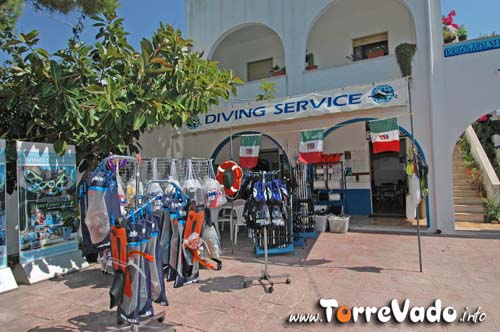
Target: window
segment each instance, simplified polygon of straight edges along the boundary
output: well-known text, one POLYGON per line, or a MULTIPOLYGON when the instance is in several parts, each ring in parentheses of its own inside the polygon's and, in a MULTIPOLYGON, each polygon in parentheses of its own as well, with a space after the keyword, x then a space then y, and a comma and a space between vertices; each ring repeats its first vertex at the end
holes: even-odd
POLYGON ((273 65, 273 58, 268 58, 270 59, 266 59, 247 63, 247 79, 248 81, 259 80, 265 78, 267 78, 271 76, 271 72, 273 65))
POLYGON ((353 61, 372 58, 381 56, 388 55, 388 33, 386 32, 384 33, 378 34, 360 38, 353 39, 353 61))

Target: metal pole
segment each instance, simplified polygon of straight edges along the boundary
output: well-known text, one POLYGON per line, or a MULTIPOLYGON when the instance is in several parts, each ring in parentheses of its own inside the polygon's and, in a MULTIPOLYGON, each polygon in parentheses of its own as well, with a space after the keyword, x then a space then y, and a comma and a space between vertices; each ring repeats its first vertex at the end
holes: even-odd
MULTIPOLYGON (((234 253, 234 249, 233 232, 233 218, 234 204, 234 200, 231 200, 231 204, 230 223, 230 236, 231 248, 231 252, 234 253)), ((230 132, 230 160, 233 160, 233 142, 232 131, 231 127, 229 128, 230 132)))
MULTIPOLYGON (((409 97, 410 119, 411 129, 412 141, 412 145, 413 159, 415 159, 416 152, 415 147, 414 127, 413 122, 412 100, 411 95, 411 79, 412 81, 411 75, 408 79, 408 91, 409 97)), ((422 259, 421 243, 420 224, 419 207, 418 205, 416 211, 417 227, 418 249, 419 258, 419 262, 420 272, 423 272, 422 259)))

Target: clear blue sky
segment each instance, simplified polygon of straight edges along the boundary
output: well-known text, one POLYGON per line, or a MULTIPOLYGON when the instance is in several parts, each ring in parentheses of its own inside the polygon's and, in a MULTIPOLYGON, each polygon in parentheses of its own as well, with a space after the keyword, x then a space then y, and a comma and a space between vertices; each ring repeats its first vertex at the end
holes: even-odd
MULTIPOLYGON (((150 37, 159 25, 160 22, 167 22, 180 29, 185 30, 184 6, 184 0, 120 0, 121 6, 118 10, 118 16, 124 18, 124 24, 125 30, 129 32, 129 41, 134 47, 139 48, 140 40, 144 37, 150 37)), ((39 46, 52 52, 65 47, 68 39, 73 37, 72 26, 78 21, 78 13, 74 13, 67 15, 36 11, 26 6, 17 26, 19 32, 28 32, 35 29, 40 31, 40 39, 39 46)), ((92 26, 91 20, 87 19, 85 23, 85 31, 81 35, 81 40, 88 42, 92 42, 97 31, 92 26)))
MULTIPOLYGON (((124 18, 125 29, 130 32, 129 41, 137 48, 142 37, 150 37, 160 21, 169 22, 176 27, 185 30, 184 6, 184 0, 121 0, 122 5, 119 11, 119 15, 124 18)), ((443 15, 447 14, 451 9, 455 9, 457 13, 454 21, 459 24, 465 24, 469 31, 469 38, 474 38, 494 32, 500 33, 500 0, 442 0, 443 8, 443 15)), ((36 29, 40 30, 40 46, 51 51, 65 47, 67 39, 72 36, 71 27, 58 19, 72 25, 77 21, 76 14, 66 16, 54 14, 49 14, 55 18, 46 17, 47 13, 38 12, 26 7, 18 25, 18 31, 26 32, 36 29)), ((96 31, 91 28, 91 23, 87 20, 85 29, 91 34, 82 33, 82 40, 91 42, 96 31)))

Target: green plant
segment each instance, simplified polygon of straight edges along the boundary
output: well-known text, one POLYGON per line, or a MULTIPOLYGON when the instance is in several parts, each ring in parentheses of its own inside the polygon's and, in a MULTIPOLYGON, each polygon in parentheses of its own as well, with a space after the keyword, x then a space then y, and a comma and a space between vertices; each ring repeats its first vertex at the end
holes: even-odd
POLYGON ((306 55, 306 61, 308 66, 314 66, 315 64, 314 58, 314 54, 313 53, 309 53, 307 54, 306 55))
POLYGON ((474 186, 477 192, 482 192, 483 188, 483 176, 481 171, 478 167, 474 167, 471 169, 471 173, 472 183, 474 186))
POLYGON ((493 220, 500 220, 500 202, 497 197, 492 199, 489 199, 485 200, 486 211, 486 215, 489 219, 490 221, 493 220))
POLYGON ((416 44, 402 43, 397 46, 395 50, 397 60, 403 77, 412 76, 412 61, 414 56, 416 52, 416 44))
POLYGON ((466 29, 465 25, 461 25, 459 29, 457 30, 457 34, 459 38, 460 39, 467 38, 468 32, 467 27, 466 29))
POLYGON ((282 68, 278 65, 276 65, 272 67, 271 71, 272 73, 274 72, 278 72, 282 70, 285 70, 285 67, 282 68))
POLYGON ((443 39, 444 43, 450 43, 454 41, 457 37, 456 33, 450 29, 446 26, 443 26, 443 39))
POLYGON ((257 101, 265 101, 265 100, 269 101, 274 98, 275 98, 275 93, 276 91, 275 86, 275 82, 270 82, 264 79, 262 80, 262 84, 263 85, 259 86, 259 90, 262 92, 258 94, 256 98, 257 101))
POLYGON ((128 42, 122 19, 117 18, 113 10, 102 15, 93 17, 94 24, 99 30, 94 43, 87 44, 70 41, 67 48, 50 55, 46 50, 37 47, 38 35, 36 31, 10 38, 7 45, 10 62, 1 67, 0 102, 0 135, 10 142, 7 149, 9 175, 8 189, 11 193, 15 184, 15 140, 22 140, 53 143, 57 152, 62 153, 68 143, 76 146, 78 164, 80 173, 92 169, 97 161, 109 153, 134 154, 140 150, 139 138, 144 131, 168 124, 178 127, 208 110, 212 106, 236 93, 236 85, 243 83, 230 71, 221 71, 216 63, 203 58, 202 53, 191 51, 192 41, 183 38, 181 32, 168 25, 161 24, 150 39, 143 38, 140 50, 135 50, 128 42))

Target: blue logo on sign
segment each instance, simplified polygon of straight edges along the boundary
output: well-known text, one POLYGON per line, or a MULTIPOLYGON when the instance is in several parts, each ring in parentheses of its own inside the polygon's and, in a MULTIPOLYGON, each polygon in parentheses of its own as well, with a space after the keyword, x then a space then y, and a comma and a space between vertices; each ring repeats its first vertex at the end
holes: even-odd
POLYGON ((372 91, 371 96, 375 103, 387 103, 389 102, 396 97, 395 92, 393 87, 389 85, 380 85, 375 87, 372 91))
POLYGON ((186 124, 187 128, 193 130, 198 129, 201 125, 201 124, 200 120, 198 116, 195 117, 189 120, 188 121, 186 124))

